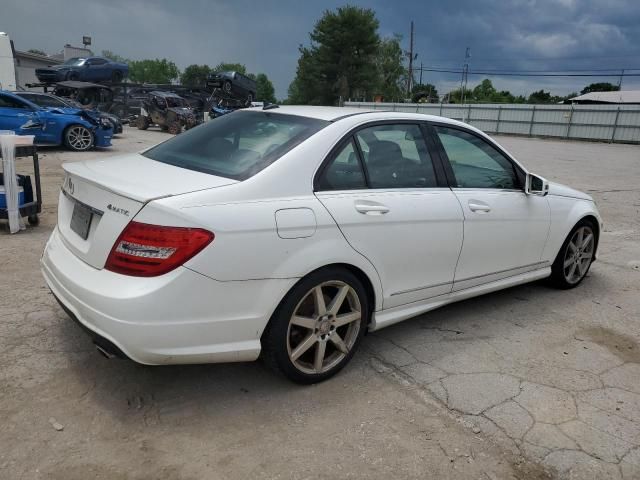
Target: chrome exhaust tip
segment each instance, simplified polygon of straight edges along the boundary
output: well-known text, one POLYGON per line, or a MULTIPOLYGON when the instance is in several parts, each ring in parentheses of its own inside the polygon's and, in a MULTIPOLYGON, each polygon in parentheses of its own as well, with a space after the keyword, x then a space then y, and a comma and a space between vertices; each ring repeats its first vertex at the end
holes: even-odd
POLYGON ((101 346, 97 344, 94 344, 98 352, 104 356, 105 358, 110 359, 114 358, 115 356, 113 353, 109 352, 106 350, 101 346))

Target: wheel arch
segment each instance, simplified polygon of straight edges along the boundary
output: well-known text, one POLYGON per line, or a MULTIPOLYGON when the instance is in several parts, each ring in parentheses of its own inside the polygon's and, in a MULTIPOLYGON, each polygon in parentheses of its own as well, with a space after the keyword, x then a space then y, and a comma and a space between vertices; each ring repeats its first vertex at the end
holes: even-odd
POLYGON ((287 290, 269 316, 269 320, 260 334, 260 338, 263 338, 268 331, 274 317, 289 294, 299 283, 309 276, 321 270, 332 268, 340 268, 345 270, 357 277, 365 289, 367 296, 367 303, 369 310, 369 317, 366 324, 370 326, 376 307, 376 301, 377 297, 375 288, 373 283, 367 274, 361 268, 349 263, 336 262, 324 265, 324 266, 311 270, 301 277, 287 290))

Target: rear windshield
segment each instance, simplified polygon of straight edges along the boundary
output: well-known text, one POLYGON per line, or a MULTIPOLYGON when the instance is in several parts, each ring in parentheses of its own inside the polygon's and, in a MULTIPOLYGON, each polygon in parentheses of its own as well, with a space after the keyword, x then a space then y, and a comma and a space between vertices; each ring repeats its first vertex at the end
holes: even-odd
POLYGON ((244 180, 256 174, 328 124, 329 122, 305 117, 264 112, 244 111, 231 113, 217 118, 177 136, 144 152, 144 156, 157 161, 188 169, 239 180, 244 180))

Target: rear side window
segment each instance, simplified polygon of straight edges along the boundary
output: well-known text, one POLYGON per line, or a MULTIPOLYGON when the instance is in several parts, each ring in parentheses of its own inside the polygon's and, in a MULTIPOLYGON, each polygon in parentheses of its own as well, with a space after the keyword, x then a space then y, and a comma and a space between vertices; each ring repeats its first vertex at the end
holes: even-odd
POLYGON ((362 189, 367 187, 364 174, 357 153, 353 138, 342 148, 328 165, 319 180, 318 185, 318 190, 343 190, 362 189))
POLYGON ((384 124, 363 129, 357 132, 356 137, 362 150, 371 188, 422 188, 437 187, 437 182, 432 161, 429 154, 421 131, 418 125, 406 124, 384 124))
POLYGON ((266 112, 249 111, 230 113, 181 134, 144 152, 144 156, 160 162, 213 175, 241 180, 249 178, 268 166, 293 148, 326 126, 329 122, 312 118, 266 112))

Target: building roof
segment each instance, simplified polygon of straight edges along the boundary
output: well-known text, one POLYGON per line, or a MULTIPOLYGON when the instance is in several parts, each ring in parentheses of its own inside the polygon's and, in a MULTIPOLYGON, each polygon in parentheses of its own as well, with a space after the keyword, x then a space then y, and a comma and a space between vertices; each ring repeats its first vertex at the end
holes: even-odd
POLYGON ((45 56, 29 52, 15 50, 15 54, 17 58, 24 58, 46 62, 48 62, 51 64, 58 64, 62 63, 62 60, 54 57, 49 56, 45 56))
POLYGON ((599 92, 592 92, 569 99, 569 101, 578 103, 582 102, 589 103, 602 103, 625 104, 640 104, 640 90, 627 90, 623 91, 599 92))

